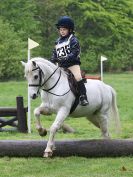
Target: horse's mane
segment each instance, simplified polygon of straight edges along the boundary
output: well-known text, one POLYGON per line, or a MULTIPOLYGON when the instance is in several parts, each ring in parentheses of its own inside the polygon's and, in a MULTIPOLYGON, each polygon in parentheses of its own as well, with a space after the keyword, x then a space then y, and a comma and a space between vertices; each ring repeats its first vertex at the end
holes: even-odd
POLYGON ((32 61, 36 62, 39 66, 40 64, 40 67, 42 67, 41 64, 42 63, 47 66, 53 69, 56 69, 58 67, 46 59, 44 58, 39 57, 35 57, 31 59, 27 62, 27 64, 25 69, 25 73, 31 72, 34 68, 32 61))
POLYGON ((40 62, 42 62, 47 65, 53 68, 54 70, 56 67, 52 62, 51 63, 48 59, 39 57, 35 57, 31 59, 31 61, 40 62))
MULTIPOLYGON (((26 74, 30 72, 34 69, 34 67, 32 63, 32 61, 36 62, 39 66, 41 69, 43 67, 41 63, 42 63, 49 68, 50 71, 51 69, 56 70, 57 68, 57 66, 48 60, 49 59, 39 57, 35 57, 31 59, 27 62, 27 66, 25 68, 25 72, 26 74)), ((66 73, 63 68, 59 68, 62 70, 63 77, 64 75, 66 78, 66 73)))

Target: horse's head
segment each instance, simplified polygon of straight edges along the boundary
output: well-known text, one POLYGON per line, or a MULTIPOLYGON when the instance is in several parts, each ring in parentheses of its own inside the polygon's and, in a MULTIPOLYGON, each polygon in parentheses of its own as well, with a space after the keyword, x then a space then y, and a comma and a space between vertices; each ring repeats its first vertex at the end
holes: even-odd
POLYGON ((30 97, 33 99, 36 99, 39 93, 40 88, 42 83, 42 71, 40 67, 39 67, 35 61, 31 61, 31 60, 26 63, 22 61, 21 62, 25 69, 25 76, 28 82, 29 90, 30 97))
POLYGON ((58 67, 49 61, 43 58, 37 57, 35 58, 33 58, 26 63, 22 61, 21 62, 25 69, 25 76, 28 82, 29 90, 29 94, 32 99, 34 99, 38 96, 40 89, 45 90, 43 91, 48 91, 54 88, 57 84, 60 79, 61 75, 61 70, 57 69, 60 67, 58 67), (55 79, 57 79, 56 83, 55 83, 55 79), (55 84, 53 85, 54 82, 55 84))

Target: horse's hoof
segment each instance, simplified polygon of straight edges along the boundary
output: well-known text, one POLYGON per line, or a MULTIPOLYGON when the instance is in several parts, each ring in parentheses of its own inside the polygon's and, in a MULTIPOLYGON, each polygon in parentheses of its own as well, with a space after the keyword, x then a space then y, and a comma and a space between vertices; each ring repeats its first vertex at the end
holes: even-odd
POLYGON ((43 158, 44 157, 45 158, 52 157, 53 152, 44 152, 43 158))
POLYGON ((38 134, 41 136, 46 136, 47 135, 47 131, 44 131, 38 134))
POLYGON ((46 136, 47 134, 47 130, 42 128, 41 129, 40 131, 39 129, 39 135, 42 136, 46 136))

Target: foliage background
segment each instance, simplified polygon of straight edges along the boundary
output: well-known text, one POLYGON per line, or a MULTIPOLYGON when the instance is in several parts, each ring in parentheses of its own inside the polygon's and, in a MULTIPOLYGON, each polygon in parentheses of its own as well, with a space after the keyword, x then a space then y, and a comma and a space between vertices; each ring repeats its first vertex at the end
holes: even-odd
POLYGON ((99 72, 100 56, 101 54, 107 56, 108 60, 105 64, 105 71, 118 71, 133 70, 133 59, 132 61, 133 53, 133 1, 129 0, 83 0, 60 0, 62 1, 52 0, 5 0, 0 2, 0 75, 0 80, 15 79, 19 79, 23 77, 22 68, 20 64, 20 60, 27 60, 27 37, 31 38, 40 44, 40 46, 32 51, 32 56, 40 56, 50 58, 53 50, 55 40, 58 36, 58 33, 55 27, 55 24, 59 17, 59 16, 68 15, 74 19, 76 28, 75 30, 81 46, 81 54, 82 68, 90 72, 99 72))

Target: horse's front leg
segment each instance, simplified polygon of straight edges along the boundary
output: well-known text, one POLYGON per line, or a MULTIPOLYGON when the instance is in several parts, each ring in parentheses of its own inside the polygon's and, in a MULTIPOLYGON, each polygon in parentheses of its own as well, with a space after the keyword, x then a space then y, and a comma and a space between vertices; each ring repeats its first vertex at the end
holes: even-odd
POLYGON ((55 148, 54 145, 54 137, 56 132, 62 125, 65 119, 69 114, 69 110, 68 112, 67 109, 63 107, 63 108, 60 109, 57 114, 56 118, 54 122, 50 128, 50 133, 49 138, 46 149, 45 149, 44 153, 44 157, 48 157, 52 156, 54 148, 55 148))
POLYGON ((47 134, 47 130, 46 129, 42 127, 40 119, 40 114, 46 115, 50 115, 51 114, 47 111, 49 110, 44 107, 40 106, 40 107, 35 108, 34 113, 34 115, 36 119, 36 128, 38 131, 40 136, 46 136, 47 134))

